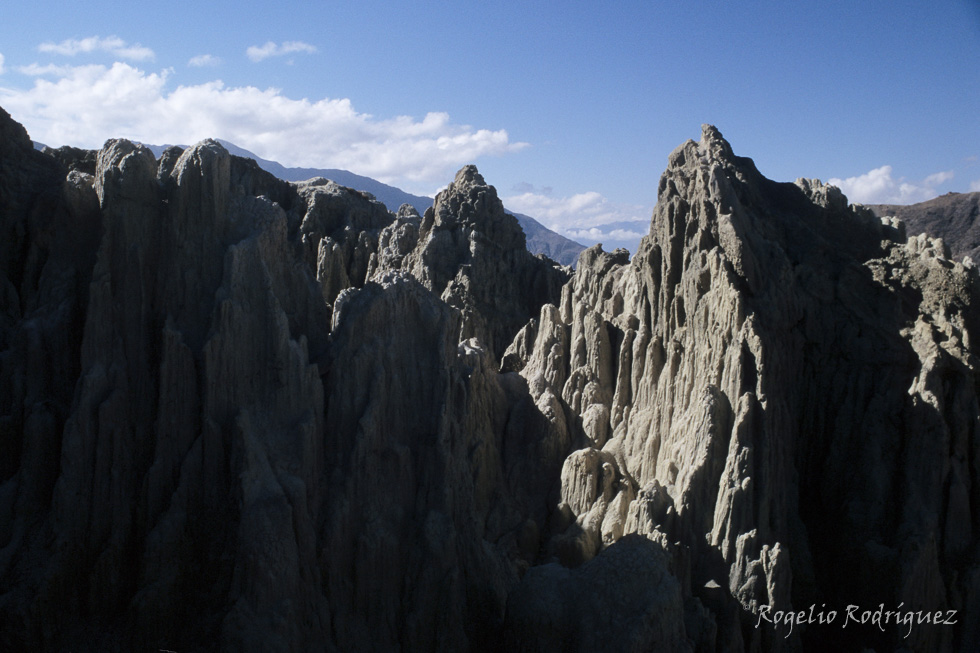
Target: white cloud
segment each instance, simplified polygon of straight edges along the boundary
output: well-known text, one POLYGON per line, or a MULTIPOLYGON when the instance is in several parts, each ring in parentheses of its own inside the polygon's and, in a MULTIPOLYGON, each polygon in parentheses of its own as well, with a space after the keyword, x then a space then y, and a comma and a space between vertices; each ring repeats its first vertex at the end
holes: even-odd
POLYGON ((346 169, 418 192, 446 182, 460 166, 487 155, 501 155, 517 151, 528 144, 511 142, 505 130, 480 129, 452 123, 447 113, 431 112, 420 120, 406 115, 382 120, 355 110, 349 99, 296 100, 285 96, 280 90, 249 87, 226 87, 220 80, 168 90, 172 69, 150 74, 119 61, 111 66, 93 65, 70 67, 55 79, 36 77, 33 87, 25 90, 0 88, 0 104, 38 140, 55 146, 66 144, 91 148, 101 147, 107 138, 123 137, 148 143, 193 143, 208 137, 224 138, 261 156, 294 166, 346 169))
POLYGON ((0 74, 4 74, 4 57, 1 53, 0 56, 0 74))
MULTIPOLYGON (((569 237, 576 240, 592 240, 596 242, 603 242, 603 239, 617 241, 633 240, 638 241, 644 236, 648 234, 648 231, 631 230, 619 228, 613 229, 602 229, 598 227, 594 227, 587 229, 571 229, 566 231, 569 237)), ((629 249, 635 253, 635 248, 630 247, 629 249)))
POLYGON ((52 76, 61 77, 70 74, 72 70, 73 66, 60 66, 53 64, 40 65, 36 63, 32 63, 28 65, 19 67, 18 71, 25 75, 37 77, 44 76, 52 76))
MULTIPOLYGON (((576 194, 569 197, 556 198, 544 193, 528 191, 517 195, 502 198, 507 209, 528 215, 538 220, 554 231, 579 242, 589 245, 601 242, 607 251, 619 247, 625 247, 635 253, 640 238, 648 233, 652 208, 611 202, 599 193, 594 191, 576 194)), ((516 187, 523 189, 534 187, 523 183, 516 187)))
POLYGON ((188 62, 188 65, 192 67, 210 67, 219 65, 221 62, 220 58, 210 54, 203 54, 191 58, 188 62))
POLYGON ((565 228, 590 228, 596 225, 614 222, 624 222, 643 221, 648 224, 651 210, 646 207, 613 203, 609 201, 598 192, 591 191, 573 195, 569 197, 555 198, 542 193, 528 192, 503 198, 504 203, 509 209, 530 215, 541 222, 558 224, 565 228))
POLYGON ((970 184, 969 189, 972 192, 980 192, 980 179, 978 179, 970 184))
POLYGON ((909 182, 902 178, 894 178, 892 166, 886 165, 858 176, 845 179, 831 178, 828 183, 839 187, 851 202, 867 204, 911 204, 931 199, 939 194, 937 187, 951 180, 954 176, 953 171, 941 171, 928 176, 920 182, 909 182))
POLYGON ((154 59, 155 55, 152 50, 137 43, 130 45, 117 36, 103 37, 94 36, 82 39, 69 39, 58 43, 46 42, 39 45, 37 49, 41 52, 72 56, 83 53, 106 52, 126 60, 143 61, 154 59))
POLYGON ((953 179, 954 175, 954 171, 943 171, 941 172, 935 173, 926 177, 924 181, 924 185, 929 187, 941 185, 942 184, 953 179))
POLYGON ((259 62, 270 57, 276 57, 294 53, 301 53, 312 54, 318 52, 315 46, 299 41, 287 41, 279 45, 271 41, 267 41, 263 46, 251 46, 247 48, 246 55, 254 62, 259 62))

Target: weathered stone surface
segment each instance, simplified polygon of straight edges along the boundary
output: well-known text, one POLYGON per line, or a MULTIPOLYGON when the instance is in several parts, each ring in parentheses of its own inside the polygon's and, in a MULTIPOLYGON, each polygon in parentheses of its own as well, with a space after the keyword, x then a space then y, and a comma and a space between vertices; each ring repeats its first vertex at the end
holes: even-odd
POLYGON ((18 650, 19 635, 33 622, 31 606, 47 557, 44 548, 47 539, 41 527, 58 477, 63 427, 70 413, 79 367, 79 351, 91 277, 101 225, 98 203, 88 175, 68 171, 55 160, 35 151, 25 130, 0 109, 0 648, 18 650))
MULTIPOLYGON (((595 443, 616 465, 615 473, 644 489, 630 507, 623 532, 642 532, 666 545, 679 578, 691 577, 691 591, 716 613, 719 646, 797 647, 799 638, 748 628, 749 642, 739 634, 761 605, 806 607, 813 603, 842 606, 852 603, 966 608, 965 597, 977 595, 968 572, 977 566, 980 496, 976 356, 978 283, 976 269, 950 261, 941 244, 919 236, 906 241, 900 222, 879 220, 864 208, 850 207, 838 189, 808 180, 783 185, 763 178, 749 160, 735 156, 716 128, 706 127, 700 143, 688 142, 673 152, 662 180, 651 229, 633 260, 593 248, 583 253, 576 274, 565 288, 552 332, 570 332, 568 343, 548 337, 530 346, 530 333, 523 333, 509 352, 508 364, 530 380, 538 392, 559 392, 595 443), (704 583, 727 589, 728 599, 715 597, 704 583), (569 363, 554 372, 555 360, 569 363)), ((581 490, 594 475, 563 474, 562 497, 570 496, 571 529, 555 538, 556 546, 587 533, 592 507, 581 490)), ((837 629, 810 627, 805 638, 813 646, 862 641, 868 646, 888 648, 909 643, 898 630, 841 634, 837 629)), ((923 628, 913 634, 915 650, 947 650, 967 642, 955 629, 923 628)))
POLYGON ((415 208, 404 203, 399 209, 394 221, 382 230, 379 239, 377 255, 371 261, 368 272, 368 276, 373 276, 379 270, 401 270, 403 260, 417 245, 421 218, 415 208))
POLYGON ((630 535, 619 540, 600 555, 577 569, 571 570, 553 563, 532 568, 508 599, 506 641, 509 650, 534 651, 652 651, 679 652, 692 650, 684 630, 684 610, 680 586, 667 569, 666 555, 654 542, 636 535, 630 535))
POLYGON ((310 267, 315 270, 324 301, 331 308, 340 292, 347 288, 363 286, 368 279, 373 260, 377 257, 379 234, 392 223, 392 217, 384 206, 366 194, 346 188, 326 179, 318 178, 299 183, 296 187, 306 206, 300 227, 305 259, 310 267))
POLYGON ((783 185, 765 179, 712 128, 671 153, 649 235, 632 261, 625 251, 586 250, 572 279, 557 293, 564 272, 525 253, 521 234, 474 167, 465 167, 424 218, 406 208, 393 216, 370 198, 323 180, 288 185, 210 140, 154 158, 145 148, 119 139, 106 143, 92 175, 33 150, 24 129, 0 113, 0 648, 12 650, 498 650, 502 639, 514 650, 783 650, 855 648, 967 651, 979 646, 974 615, 980 602, 980 419, 977 401, 980 281, 975 267, 952 262, 942 241, 904 235, 902 224, 849 205, 840 191, 809 179, 783 185), (866 628, 756 626, 757 611, 880 605, 911 610, 958 610, 957 627, 866 628))
POLYGON ((88 150, 67 146, 57 148, 43 147, 42 152, 54 158, 66 168, 70 171, 76 171, 90 175, 94 175, 96 168, 98 151, 92 150, 88 150))
POLYGON ((564 453, 552 453, 546 419, 537 412, 524 385, 510 383, 520 377, 498 374, 490 356, 476 339, 456 344, 461 316, 404 272, 390 272, 359 290, 345 292, 336 304, 327 419, 332 442, 327 461, 323 540, 325 585, 332 602, 332 621, 339 647, 346 650, 438 650, 492 649, 502 621, 507 593, 518 582, 519 573, 535 560, 547 516, 548 481, 564 453))
POLYGON ((974 263, 980 262, 980 192, 948 193, 930 200, 910 205, 868 205, 869 209, 882 218, 891 216, 901 221, 906 227, 909 234, 924 233, 933 238, 942 238, 949 247, 954 258, 960 260, 967 256, 971 257, 974 263))
POLYGON ((463 167, 448 188, 437 195, 434 205, 426 211, 415 236, 413 227, 403 222, 399 229, 409 231, 395 238, 394 233, 386 238, 399 244, 393 251, 390 244, 378 262, 378 274, 394 268, 407 270, 425 286, 463 313, 460 340, 477 336, 498 360, 517 332, 537 313, 543 304, 556 301, 568 273, 547 259, 532 256, 526 249, 524 235, 516 219, 505 212, 493 186, 489 186, 473 165, 463 167), (402 254, 412 240, 417 241, 413 250, 402 254))
POLYGON ((405 273, 381 273, 362 290, 382 231, 384 251, 404 255, 421 218, 408 210, 394 217, 368 198, 320 179, 291 187, 211 142, 166 150, 158 163, 144 147, 116 139, 100 150, 94 178, 33 151, 24 131, 7 119, 3 161, 4 297, 2 396, 5 458, 0 496, 0 648, 10 649, 343 650, 491 649, 504 615, 507 593, 539 555, 561 461, 569 451, 567 431, 544 417, 520 375, 499 373, 487 348, 476 339, 459 343, 461 315, 405 273))

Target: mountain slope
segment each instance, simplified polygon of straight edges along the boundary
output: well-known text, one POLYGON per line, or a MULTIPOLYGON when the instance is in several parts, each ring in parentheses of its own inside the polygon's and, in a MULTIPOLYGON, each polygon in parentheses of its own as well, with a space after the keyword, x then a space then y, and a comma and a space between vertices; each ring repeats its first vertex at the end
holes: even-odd
POLYGON ((905 223, 908 234, 925 233, 934 238, 942 238, 950 249, 953 257, 957 259, 969 256, 976 262, 980 262, 980 191, 970 193, 949 193, 925 202, 909 205, 868 205, 870 209, 879 217, 896 216, 905 223))
POLYGON ((536 254, 542 254, 562 264, 574 267, 577 263, 578 257, 586 248, 582 245, 563 236, 549 229, 533 218, 524 214, 507 211, 517 219, 527 238, 527 246, 529 251, 536 254))

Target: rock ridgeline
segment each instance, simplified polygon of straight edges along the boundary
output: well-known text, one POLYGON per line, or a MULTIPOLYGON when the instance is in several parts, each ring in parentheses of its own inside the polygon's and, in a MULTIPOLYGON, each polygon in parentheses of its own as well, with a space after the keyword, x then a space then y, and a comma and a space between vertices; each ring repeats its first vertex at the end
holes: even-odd
MULTIPOLYGON (((413 195, 373 179, 338 169, 288 168, 277 162, 261 158, 251 152, 226 141, 219 140, 232 154, 255 160, 263 169, 286 181, 302 182, 312 178, 321 177, 328 178, 344 186, 367 192, 390 208, 407 204, 422 214, 434 204, 431 197, 413 195)), ((526 236, 527 249, 534 254, 542 254, 563 265, 574 266, 580 252, 585 249, 582 245, 563 237, 547 228, 529 216, 513 212, 526 236)), ((159 146, 149 146, 153 149, 159 146)))
MULTIPOLYGON (((62 149, 55 158, 34 151, 23 128, 1 114, 2 311, 0 391, 0 650, 226 650, 230 651, 488 649, 502 622, 507 593, 536 557, 549 512, 547 498, 568 445, 537 409, 521 376, 499 374, 488 344, 460 337, 470 305, 449 306, 396 264, 399 229, 422 220, 408 208, 393 216, 367 196, 323 180, 288 185, 209 140, 187 149, 169 148, 158 160, 144 147, 116 139, 98 151, 93 175, 81 171, 89 153, 62 149)), ((544 301, 556 301, 561 280, 539 302, 506 296, 500 308, 535 314, 544 301)), ((530 257, 507 257, 509 264, 552 269, 550 262, 530 257)), ((464 264, 487 271, 479 249, 464 264)), ((520 318, 504 312, 500 333, 520 318)), ((439 273, 458 276, 441 260, 439 273)), ((418 275, 434 278, 420 262, 418 275)), ((481 324, 498 324, 489 313, 481 324)))
POLYGON ((927 201, 909 205, 869 205, 868 208, 881 217, 896 217, 906 224, 907 231, 911 234, 925 233, 934 238, 941 238, 949 247, 954 258, 961 259, 966 256, 970 256, 974 262, 980 261, 980 192, 948 193, 927 201))
POLYGON ((460 341, 476 336, 499 356, 517 333, 550 297, 558 297, 569 273, 550 264, 546 258, 532 256, 525 247, 525 236, 516 218, 506 212, 493 187, 488 185, 474 166, 468 165, 461 169, 450 186, 436 196, 434 204, 417 224, 410 224, 405 217, 393 225, 385 236, 387 248, 380 256, 378 271, 383 272, 387 267, 406 270, 450 305, 461 310, 463 318, 460 341))
MULTIPOLYGON (((558 394, 582 420, 590 445, 566 458, 561 474, 561 510, 567 514, 568 531, 553 538, 550 548, 564 565, 582 565, 625 534, 638 533, 661 545, 682 588, 688 639, 704 650, 823 650, 860 645, 879 650, 972 650, 980 641, 980 415, 977 402, 978 270, 952 261, 942 242, 922 236, 906 239, 903 225, 849 205, 838 189, 807 180, 782 185, 761 177, 750 160, 737 157, 716 129, 706 126, 700 143, 688 142, 673 152, 661 181, 651 232, 632 261, 596 247, 586 251, 558 306, 547 306, 506 355, 532 387, 558 394), (887 628, 834 624, 787 629, 759 623, 759 610, 844 610, 850 604, 899 610, 957 610, 960 627, 887 628)), ((556 634, 541 651, 573 633, 558 611, 539 610, 520 627, 556 634)), ((528 614, 531 588, 557 579, 529 573, 514 596, 516 614, 528 614)))
POLYGON ((127 141, 111 141, 95 156, 62 147, 50 156, 33 151, 24 128, 0 115, 0 650, 100 651, 569 650, 698 651, 843 649, 970 651, 980 642, 980 413, 977 402, 980 282, 975 267, 952 262, 941 241, 905 236, 903 224, 849 205, 838 190, 807 179, 785 185, 766 180, 711 127, 670 154, 651 228, 635 257, 590 247, 573 275, 525 252, 522 232, 474 167, 466 166, 423 217, 406 205, 394 215, 365 195, 323 180, 286 184, 211 140, 159 156, 127 141), (850 604, 899 610, 957 610, 957 626, 892 626, 758 623, 760 611, 838 610, 850 604))

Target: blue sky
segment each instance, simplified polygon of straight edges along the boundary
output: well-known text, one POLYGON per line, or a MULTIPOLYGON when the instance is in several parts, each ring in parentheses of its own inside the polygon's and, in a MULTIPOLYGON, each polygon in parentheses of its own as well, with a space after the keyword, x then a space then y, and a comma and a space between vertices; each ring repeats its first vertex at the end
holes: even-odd
POLYGON ((630 246, 647 230, 659 178, 671 150, 688 138, 699 138, 701 122, 717 124, 739 154, 752 157, 763 174, 778 180, 814 177, 837 182, 853 201, 910 203, 950 191, 980 190, 980 0, 806 2, 622 2, 605 8, 595 3, 465 2, 226 2, 110 3, 94 0, 84 3, 19 2, 5 8, 0 31, 0 103, 41 142, 97 147, 108 138, 121 136, 152 143, 188 143, 209 136, 222 138, 287 165, 346 168, 420 194, 434 194, 464 163, 475 162, 507 204, 584 243, 630 246))

